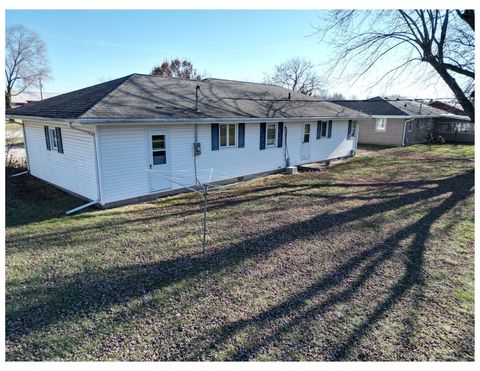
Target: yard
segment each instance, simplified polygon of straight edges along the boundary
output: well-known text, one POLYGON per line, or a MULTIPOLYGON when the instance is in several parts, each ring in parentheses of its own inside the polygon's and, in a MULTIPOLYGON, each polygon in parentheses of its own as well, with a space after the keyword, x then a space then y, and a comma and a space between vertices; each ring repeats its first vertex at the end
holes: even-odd
POLYGON ((474 147, 466 144, 383 149, 369 149, 368 153, 323 172, 270 176, 210 195, 209 244, 206 254, 201 254, 201 200, 197 195, 187 194, 109 210, 90 210, 71 217, 62 217, 62 212, 83 203, 28 176, 7 179, 6 280, 6 359, 16 360, 474 360, 474 147))

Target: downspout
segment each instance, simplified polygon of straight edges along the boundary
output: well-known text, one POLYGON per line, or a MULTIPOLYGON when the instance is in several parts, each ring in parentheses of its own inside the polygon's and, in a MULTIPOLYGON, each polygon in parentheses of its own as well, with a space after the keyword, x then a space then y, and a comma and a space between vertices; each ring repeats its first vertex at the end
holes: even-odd
POLYGON ((411 118, 407 120, 405 120, 403 129, 402 138, 401 146, 405 146, 406 144, 405 145, 406 128, 407 123, 414 120, 416 118, 413 118, 415 117, 411 118))
POLYGON ((285 136, 284 140, 285 144, 285 150, 284 154, 285 156, 286 168, 290 167, 290 159, 288 149, 288 129, 286 123, 284 127, 285 132, 284 136, 285 136))
POLYGON ((22 124, 22 132, 24 141, 25 155, 27 172, 30 173, 29 164, 28 147, 27 142, 25 126, 24 122, 22 120, 21 126, 22 124))
POLYGON ((69 215, 76 212, 93 205, 97 203, 101 202, 100 176, 99 168, 98 155, 97 156, 98 148, 98 143, 96 133, 96 125, 95 128, 95 132, 91 132, 87 130, 76 127, 74 127, 72 121, 67 121, 67 128, 74 130, 91 135, 93 139, 94 145, 94 157, 96 176, 97 199, 76 208, 69 210, 64 214, 69 215))

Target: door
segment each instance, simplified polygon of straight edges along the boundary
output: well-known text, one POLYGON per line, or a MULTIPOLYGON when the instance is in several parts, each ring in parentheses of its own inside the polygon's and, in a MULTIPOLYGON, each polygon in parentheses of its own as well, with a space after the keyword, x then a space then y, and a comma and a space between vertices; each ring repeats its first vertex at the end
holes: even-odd
POLYGON ((169 139, 166 131, 153 130, 148 133, 149 149, 149 168, 153 171, 149 173, 150 181, 150 191, 154 192, 171 188, 170 175, 171 177, 170 166, 169 139))
POLYGON ((310 159, 310 139, 311 125, 309 124, 304 124, 303 129, 303 135, 301 147, 301 160, 306 160, 310 159))

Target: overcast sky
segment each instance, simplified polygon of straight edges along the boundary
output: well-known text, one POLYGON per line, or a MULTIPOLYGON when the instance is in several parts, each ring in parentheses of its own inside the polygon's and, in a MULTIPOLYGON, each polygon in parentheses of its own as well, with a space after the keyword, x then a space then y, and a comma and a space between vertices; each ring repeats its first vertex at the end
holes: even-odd
MULTIPOLYGON (((298 57, 309 59, 315 64, 319 74, 325 73, 327 63, 333 55, 328 43, 319 43, 319 36, 312 35, 314 31, 313 25, 319 25, 321 12, 305 10, 229 11, 174 11, 160 10, 138 11, 45 11, 7 10, 6 15, 6 24, 22 24, 39 33, 46 44, 54 78, 45 84, 44 90, 50 92, 66 92, 133 73, 149 73, 152 67, 166 58, 188 58, 200 72, 206 72, 210 77, 261 82, 265 73, 271 72, 274 66, 291 58, 298 57)), ((451 93, 441 82, 430 85, 404 79, 388 85, 374 83, 386 65, 378 67, 369 75, 355 82, 340 80, 335 76, 330 76, 327 88, 331 92, 340 92, 348 97, 364 98, 369 96, 399 94, 413 98, 450 97, 451 93)))

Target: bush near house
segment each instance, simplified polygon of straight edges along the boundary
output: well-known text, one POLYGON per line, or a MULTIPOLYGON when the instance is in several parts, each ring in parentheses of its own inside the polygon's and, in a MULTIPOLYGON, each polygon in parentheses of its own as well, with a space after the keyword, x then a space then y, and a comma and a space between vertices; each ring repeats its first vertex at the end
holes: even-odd
POLYGON ((473 360, 474 348, 474 146, 443 146, 381 149, 336 166, 325 172, 270 176, 220 192, 213 192, 210 198, 208 251, 201 255, 201 201, 197 195, 188 194, 110 210, 92 210, 67 218, 60 213, 81 203, 29 177, 11 178, 7 184, 6 275, 6 359, 11 360, 473 360), (41 192, 37 202, 29 204, 32 211, 25 213, 29 193, 41 192), (9 193, 8 187, 26 187, 9 193))

